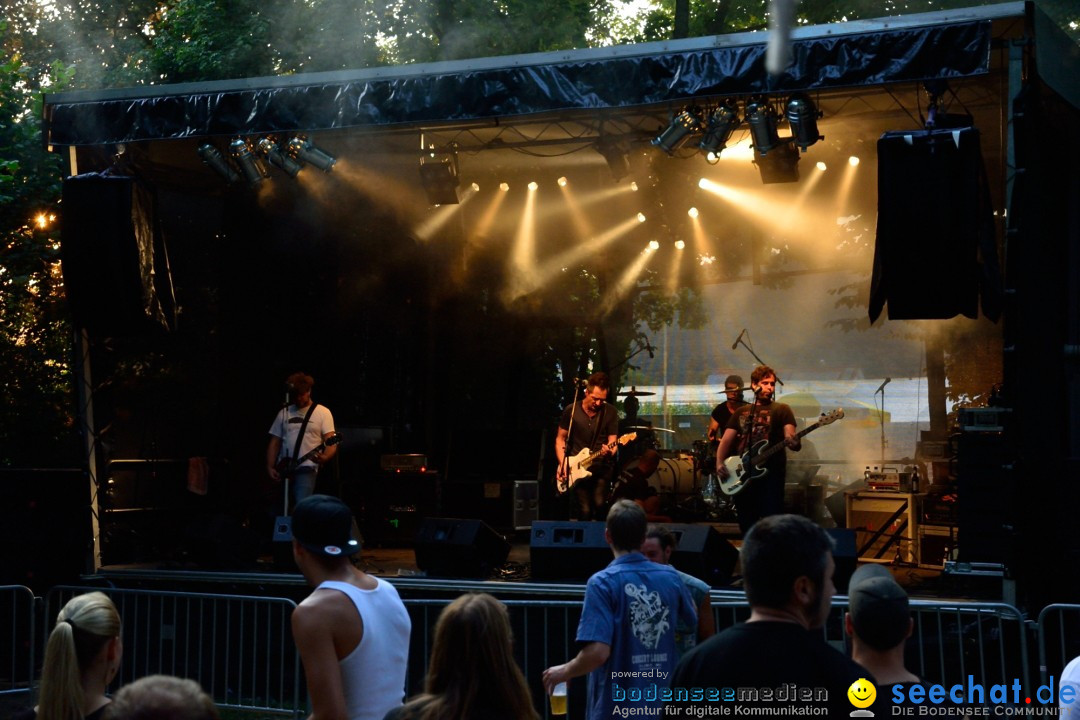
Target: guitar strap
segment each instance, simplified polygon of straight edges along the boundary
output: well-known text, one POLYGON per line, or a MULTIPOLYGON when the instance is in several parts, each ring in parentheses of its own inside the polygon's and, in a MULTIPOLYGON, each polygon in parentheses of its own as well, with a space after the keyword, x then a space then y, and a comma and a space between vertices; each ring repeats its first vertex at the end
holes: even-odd
POLYGON ((300 454, 300 450, 304 436, 306 428, 317 404, 316 402, 312 402, 309 409, 305 415, 298 434, 292 455, 292 462, 294 466, 300 454))

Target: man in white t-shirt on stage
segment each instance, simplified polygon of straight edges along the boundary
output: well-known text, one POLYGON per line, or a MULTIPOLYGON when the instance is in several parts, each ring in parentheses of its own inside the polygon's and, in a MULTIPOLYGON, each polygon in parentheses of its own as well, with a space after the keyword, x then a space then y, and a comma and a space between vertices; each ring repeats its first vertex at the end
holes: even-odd
POLYGON ((295 461, 317 449, 335 434, 333 417, 328 408, 312 401, 311 394, 314 381, 310 375, 299 372, 291 375, 285 380, 290 402, 279 411, 270 429, 270 439, 267 451, 267 469, 269 476, 279 483, 286 474, 291 478, 293 499, 296 504, 314 492, 317 473, 320 467, 334 457, 338 448, 332 444, 320 449, 311 456, 293 467, 295 461), (296 442, 302 428, 303 436, 298 449, 296 442))

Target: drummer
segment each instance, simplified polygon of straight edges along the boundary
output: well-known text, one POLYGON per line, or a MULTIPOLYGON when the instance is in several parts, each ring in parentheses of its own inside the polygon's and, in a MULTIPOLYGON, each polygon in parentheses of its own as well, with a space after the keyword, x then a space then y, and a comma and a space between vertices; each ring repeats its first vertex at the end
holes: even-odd
POLYGON ((710 423, 707 430, 707 437, 710 444, 711 457, 715 457, 715 453, 728 422, 737 408, 748 404, 743 398, 744 386, 742 376, 731 374, 725 380, 724 385, 725 401, 719 404, 712 410, 710 423))
POLYGON ((626 397, 623 402, 624 416, 619 422, 619 437, 629 433, 636 433, 636 439, 620 447, 617 466, 623 468, 635 461, 647 450, 657 448, 657 440, 650 421, 639 418, 638 413, 640 405, 638 396, 653 395, 651 391, 638 391, 633 387, 629 391, 618 393, 626 397))

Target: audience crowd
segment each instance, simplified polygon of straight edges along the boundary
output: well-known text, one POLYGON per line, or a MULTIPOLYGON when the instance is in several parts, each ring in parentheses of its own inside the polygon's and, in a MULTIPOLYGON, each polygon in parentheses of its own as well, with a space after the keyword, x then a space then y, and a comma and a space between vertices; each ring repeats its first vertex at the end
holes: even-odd
MULTIPOLYGON (((633 707, 676 716, 732 699, 720 696, 724 688, 761 688, 774 708, 787 687, 793 703, 819 706, 828 717, 892 715, 888 689, 918 687, 923 681, 904 667, 904 647, 913 627, 907 595, 887 569, 874 564, 859 568, 851 579, 845 625, 850 654, 828 645, 821 630, 830 614, 835 566, 830 536, 809 520, 795 515, 770 515, 753 526, 740 548, 741 571, 751 616, 717 634, 707 585, 669 565, 677 540, 665 526, 648 527, 646 512, 636 503, 620 499, 608 512, 605 535, 614 559, 589 579, 576 637, 580 650, 565 663, 549 666, 539 678, 548 694, 571 679, 587 675, 585 713, 590 720, 614 717, 633 707), (862 690, 876 686, 876 697, 862 690)), ((411 622, 394 585, 356 569, 349 557, 360 549, 350 510, 336 498, 314 495, 298 503, 293 518, 293 555, 312 592, 293 612, 292 629, 306 675, 312 720, 538 720, 536 705, 513 653, 514 639, 507 607, 489 594, 468 592, 449 603, 438 616, 422 694, 404 698, 411 622)), ((37 706, 15 715, 13 720, 218 720, 213 700, 192 680, 161 675, 140 678, 108 695, 123 658, 121 619, 113 602, 101 592, 74 597, 60 611, 46 646, 37 706)))

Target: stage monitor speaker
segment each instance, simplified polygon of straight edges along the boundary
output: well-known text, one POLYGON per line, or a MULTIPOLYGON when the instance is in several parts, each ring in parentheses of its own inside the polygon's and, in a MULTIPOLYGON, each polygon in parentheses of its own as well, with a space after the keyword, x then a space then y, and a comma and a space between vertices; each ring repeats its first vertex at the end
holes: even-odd
POLYGON ((605 522, 537 521, 532 524, 530 542, 531 577, 535 580, 587 580, 591 575, 607 566, 613 560, 613 554, 604 537, 605 522))
POLYGON ((855 570, 857 562, 856 535, 854 530, 842 528, 827 529, 828 534, 833 538, 835 545, 833 551, 833 556, 835 565, 834 584, 838 593, 846 594, 851 576, 855 570))
POLYGON ((509 543, 488 525, 478 519, 424 518, 416 535, 415 554, 418 568, 433 576, 469 578, 485 578, 505 563, 510 549, 509 543))
POLYGON ((720 587, 729 585, 738 559, 738 550, 720 535, 718 531, 710 525, 686 524, 666 524, 665 527, 675 534, 677 541, 676 551, 672 555, 671 564, 679 570, 703 580, 713 587, 720 587))

